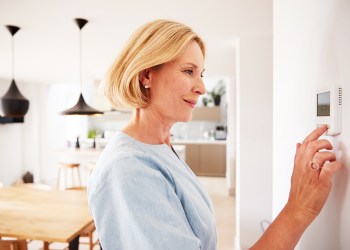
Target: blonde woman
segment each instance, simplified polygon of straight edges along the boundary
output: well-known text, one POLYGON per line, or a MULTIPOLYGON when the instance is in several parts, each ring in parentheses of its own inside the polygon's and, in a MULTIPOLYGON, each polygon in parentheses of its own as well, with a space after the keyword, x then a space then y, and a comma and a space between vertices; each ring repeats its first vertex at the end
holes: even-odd
MULTIPOLYGON (((186 122, 191 120, 193 110, 199 97, 206 92, 202 78, 204 70, 205 47, 201 38, 188 27, 180 23, 166 20, 156 20, 145 25, 136 31, 110 70, 106 87, 106 95, 115 108, 130 108, 135 110, 134 115, 126 126, 116 133, 103 152, 91 177, 88 190, 89 204, 97 229, 103 249, 148 250, 187 250, 203 249, 212 250, 216 249, 216 232, 214 214, 211 200, 189 167, 177 156, 170 143, 170 128, 177 122, 186 122)), ((318 150, 332 148, 327 140, 317 140, 327 128, 323 127, 313 131, 297 149, 290 198, 285 208, 253 248, 258 249, 293 249, 302 233, 320 211, 329 193, 331 176, 340 166, 333 153, 318 150), (313 171, 308 165, 312 160, 320 166, 329 161, 328 165, 313 171)))

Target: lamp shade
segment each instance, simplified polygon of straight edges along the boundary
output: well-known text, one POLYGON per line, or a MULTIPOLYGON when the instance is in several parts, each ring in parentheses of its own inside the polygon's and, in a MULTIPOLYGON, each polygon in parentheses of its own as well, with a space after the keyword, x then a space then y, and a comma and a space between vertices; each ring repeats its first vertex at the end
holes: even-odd
POLYGON ((86 103, 82 94, 82 92, 79 97, 78 102, 72 107, 60 113, 62 115, 101 115, 104 113, 91 107, 87 104, 86 103))
POLYGON ((5 95, 1 98, 1 102, 2 110, 5 116, 8 117, 22 117, 27 113, 29 106, 29 102, 20 92, 15 82, 15 80, 12 80, 11 84, 8 90, 5 95))

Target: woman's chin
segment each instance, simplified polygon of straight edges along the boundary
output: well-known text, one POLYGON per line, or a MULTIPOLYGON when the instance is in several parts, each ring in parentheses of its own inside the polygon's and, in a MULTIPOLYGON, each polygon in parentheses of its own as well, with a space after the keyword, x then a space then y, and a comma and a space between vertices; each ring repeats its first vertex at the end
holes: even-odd
POLYGON ((188 122, 192 120, 192 114, 191 112, 188 116, 184 117, 182 117, 181 120, 180 118, 178 122, 188 122))

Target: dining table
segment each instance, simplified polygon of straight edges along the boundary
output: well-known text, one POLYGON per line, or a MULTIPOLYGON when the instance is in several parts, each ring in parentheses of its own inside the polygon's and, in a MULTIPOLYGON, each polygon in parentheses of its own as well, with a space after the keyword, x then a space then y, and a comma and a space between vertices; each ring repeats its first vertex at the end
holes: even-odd
POLYGON ((56 242, 69 243, 69 250, 78 249, 79 240, 79 236, 82 230, 90 224, 93 220, 89 212, 87 198, 86 190, 42 190, 14 187, 4 187, 0 189, 0 237, 11 237, 21 239, 43 241, 43 250, 48 250, 50 242, 56 242))

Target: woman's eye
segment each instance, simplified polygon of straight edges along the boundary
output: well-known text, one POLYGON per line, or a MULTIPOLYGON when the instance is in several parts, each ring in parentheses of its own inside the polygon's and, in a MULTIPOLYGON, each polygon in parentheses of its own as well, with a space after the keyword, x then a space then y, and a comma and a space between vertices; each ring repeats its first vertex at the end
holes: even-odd
POLYGON ((184 72, 190 75, 194 74, 193 73, 193 70, 184 70, 184 72))

